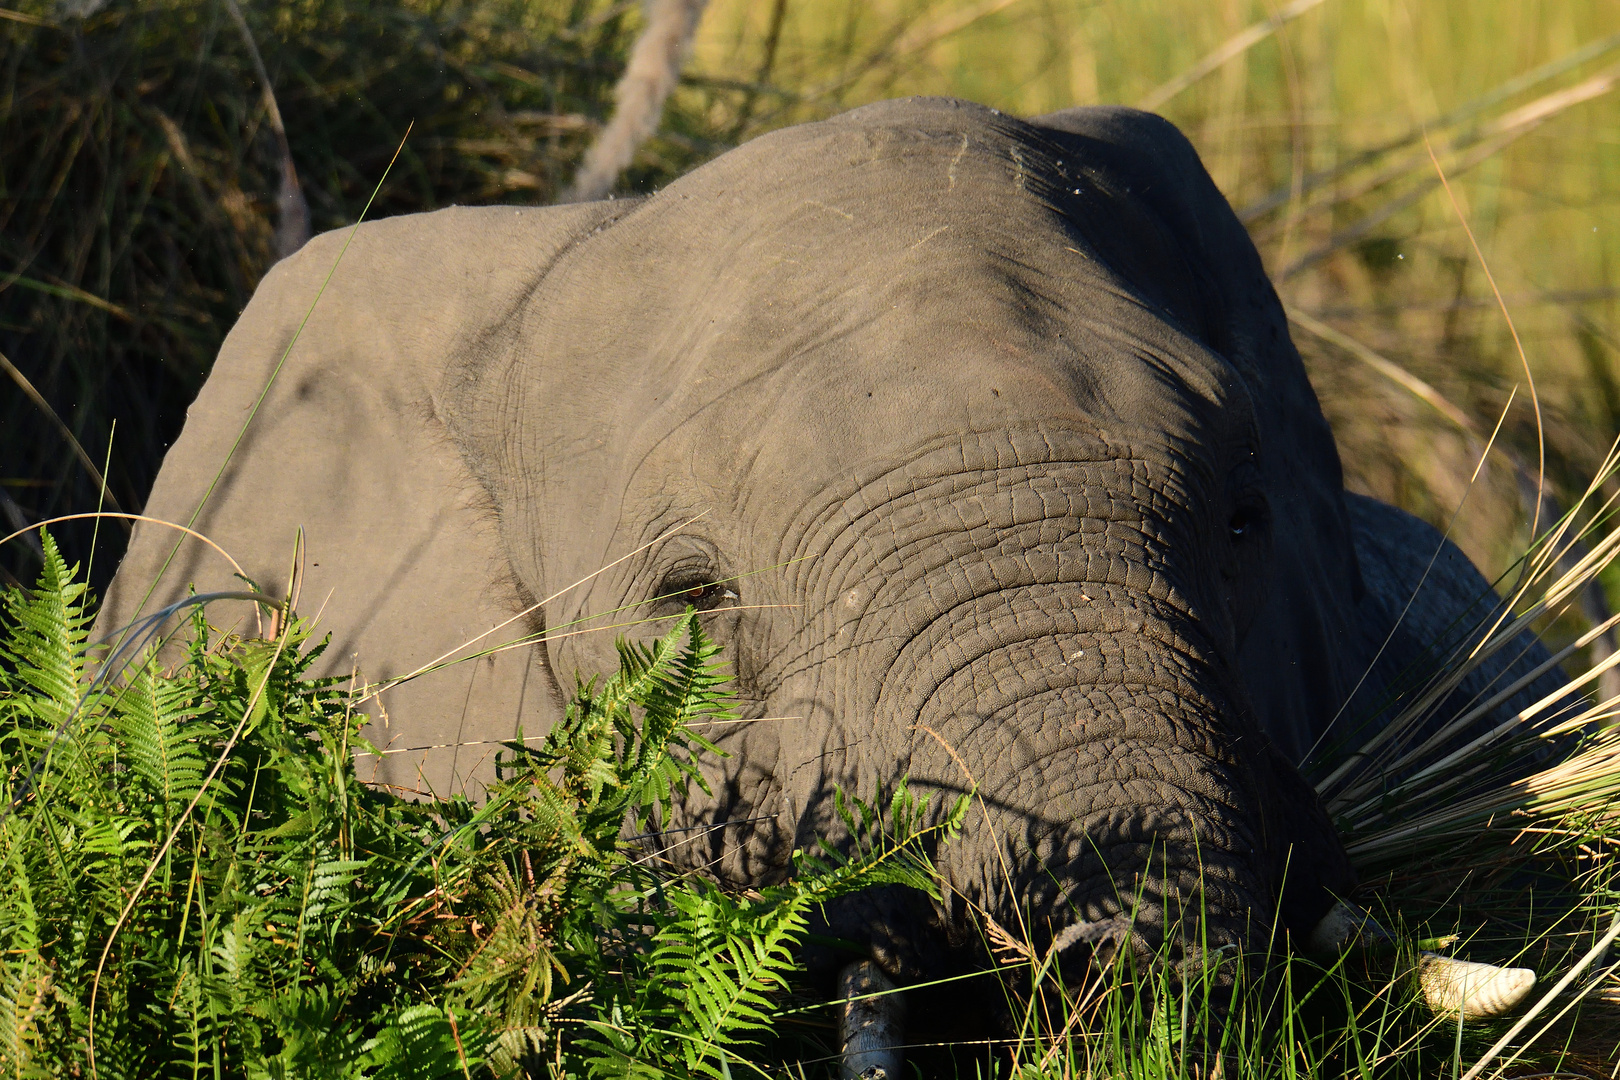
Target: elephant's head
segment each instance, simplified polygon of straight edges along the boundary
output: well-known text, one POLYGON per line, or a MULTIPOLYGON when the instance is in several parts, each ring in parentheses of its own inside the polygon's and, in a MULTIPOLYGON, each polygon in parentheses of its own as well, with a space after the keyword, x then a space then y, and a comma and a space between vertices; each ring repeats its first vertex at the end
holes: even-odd
MULTIPOLYGON (((244 457, 236 490, 274 505, 308 505, 314 597, 324 572, 350 590, 327 622, 352 635, 332 651, 346 672, 351 646, 378 675, 409 668, 495 621, 501 607, 559 594, 542 612, 551 627, 633 604, 656 616, 696 603, 729 654, 747 716, 783 718, 734 728, 710 813, 742 823, 681 850, 733 879, 756 881, 783 871, 790 850, 832 826, 833 787, 869 796, 908 773, 914 786, 979 794, 966 834, 941 856, 954 904, 978 906, 1008 926, 1032 910, 1043 933, 1131 910, 1150 947, 1189 909, 1219 945, 1310 927, 1354 878, 1314 794, 1293 767, 1347 691, 1340 646, 1359 585, 1336 452, 1255 251, 1185 140, 1164 120, 1125 110, 1076 110, 1029 123, 954 101, 911 99, 760 137, 646 199, 546 211, 457 211, 362 229, 275 392, 304 427, 260 432, 260 447, 341 431, 340 463, 288 472, 244 457)), ((508 737, 513 709, 541 716, 558 703, 557 679, 615 663, 608 634, 558 636, 535 657, 477 669, 489 686, 393 704, 390 731, 409 747, 508 737), (468 691, 488 708, 463 712, 468 691)), ((243 373, 198 406, 227 413, 262 380, 339 249, 334 238, 277 271, 225 349, 243 373)), ((173 479, 153 495, 189 514, 201 482, 173 479)), ((238 497, 227 487, 202 522, 229 534, 238 497)), ((228 433, 179 445, 198 463, 228 443, 228 433)))
MULTIPOLYGON (((512 317, 507 346, 479 345, 451 366, 450 423, 500 511, 506 549, 529 594, 543 597, 660 536, 668 536, 551 605, 553 625, 643 601, 654 615, 697 603, 734 664, 747 715, 784 717, 730 737, 721 819, 758 819, 685 849, 745 882, 781 871, 790 849, 833 827, 831 789, 870 794, 900 777, 952 793, 974 785, 984 806, 943 860, 951 891, 1011 926, 1024 906, 1055 923, 1104 919, 1137 902, 1150 939, 1161 930, 1167 893, 1208 917, 1216 941, 1269 932, 1280 905, 1285 924, 1310 925, 1352 878, 1318 803, 1262 729, 1307 743, 1334 688, 1320 648, 1316 670, 1298 668, 1300 632, 1325 638, 1356 580, 1335 450, 1251 245, 1183 138, 1164 120, 1122 110, 1069 113, 1034 125, 956 102, 908 100, 761 137, 642 202, 562 255, 512 317)), ((602 635, 562 638, 549 652, 553 671, 600 670, 612 663, 611 642, 602 635)))

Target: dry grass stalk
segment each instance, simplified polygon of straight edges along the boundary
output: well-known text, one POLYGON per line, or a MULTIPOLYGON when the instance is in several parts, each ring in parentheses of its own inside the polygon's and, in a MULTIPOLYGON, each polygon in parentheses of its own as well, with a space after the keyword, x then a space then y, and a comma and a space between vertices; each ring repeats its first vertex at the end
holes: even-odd
POLYGON ((227 9, 244 41, 262 88, 265 107, 281 155, 281 174, 276 200, 277 209, 276 252, 278 258, 285 258, 299 250, 310 238, 311 232, 309 207, 298 179, 285 126, 269 74, 250 28, 236 0, 226 0, 227 9))
POLYGON ((1620 654, 1611 654, 1568 679, 1555 690, 1485 731, 1478 731, 1479 722, 1534 681, 1620 623, 1619 615, 1591 628, 1533 670, 1502 686, 1493 686, 1438 723, 1436 713, 1468 675, 1503 649, 1520 647, 1536 621, 1565 607, 1620 555, 1620 528, 1591 538, 1597 527, 1577 528, 1578 514, 1596 522, 1608 522, 1617 497, 1603 497, 1604 484, 1620 471, 1619 440, 1582 498, 1526 555, 1523 573, 1505 605, 1481 619, 1383 729, 1372 736, 1357 753, 1318 784, 1332 813, 1348 827, 1347 846, 1354 859, 1376 865, 1397 858, 1413 844, 1437 845, 1447 837, 1478 833, 1499 816, 1512 816, 1517 824, 1560 830, 1568 815, 1604 809, 1620 797, 1620 730, 1607 725, 1620 709, 1620 696, 1602 695, 1594 703, 1583 696, 1620 663, 1620 654), (1582 740, 1573 754, 1510 782, 1501 780, 1505 762, 1529 762, 1572 737, 1582 740), (1560 563, 1582 539, 1591 539, 1591 548, 1564 568, 1560 563))
POLYGON ((1174 77, 1147 94, 1137 104, 1138 108, 1153 112, 1187 88, 1276 33, 1282 26, 1321 4, 1324 0, 1294 0, 1265 19, 1255 23, 1234 35, 1185 71, 1174 77))

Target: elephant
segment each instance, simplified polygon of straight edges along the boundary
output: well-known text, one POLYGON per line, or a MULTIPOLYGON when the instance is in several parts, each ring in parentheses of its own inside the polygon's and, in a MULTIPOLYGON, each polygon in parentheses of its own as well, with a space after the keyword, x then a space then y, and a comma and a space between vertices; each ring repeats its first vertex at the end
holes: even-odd
MULTIPOLYGON (((794 849, 837 831, 834 790, 871 795, 906 777, 916 790, 977 795, 964 834, 939 852, 944 899, 926 908, 878 895, 841 922, 886 979, 911 981, 979 915, 1047 935, 1132 918, 1119 939, 1149 952, 1180 934, 1193 907, 1220 949, 1310 932, 1358 882, 1341 841, 1299 765, 1431 646, 1490 586, 1450 541, 1403 511, 1346 491, 1337 450, 1256 249, 1184 136, 1161 117, 1119 107, 1077 108, 1026 120, 958 100, 891 100, 757 137, 650 195, 554 207, 457 207, 329 232, 271 270, 231 333, 158 477, 145 513, 207 534, 262 583, 284 578, 296 529, 306 537, 303 601, 333 636, 323 671, 386 681, 527 633, 545 638, 402 682, 377 699, 371 780, 403 792, 478 790, 502 741, 546 730, 567 703, 574 675, 616 667, 612 625, 696 609, 730 663, 744 722, 726 727, 708 796, 692 793, 673 826, 711 825, 671 854, 739 886, 780 878, 794 849)), ((103 632, 197 589, 241 588, 215 550, 150 523, 139 524, 100 615, 103 632)), ((1546 659, 1531 642, 1475 672, 1462 695, 1546 659)), ((1499 706, 1501 716, 1558 686, 1552 673, 1499 706)))

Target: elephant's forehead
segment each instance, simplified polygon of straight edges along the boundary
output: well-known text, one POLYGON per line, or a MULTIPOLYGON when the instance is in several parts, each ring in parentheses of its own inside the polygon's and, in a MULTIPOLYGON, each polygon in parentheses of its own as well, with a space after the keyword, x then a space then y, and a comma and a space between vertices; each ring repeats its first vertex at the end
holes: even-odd
POLYGON ((792 349, 749 377, 735 378, 722 357, 699 369, 703 374, 675 386, 665 400, 647 413, 625 441, 635 465, 651 485, 674 472, 712 481, 716 486, 790 479, 802 484, 829 483, 872 467, 906 460, 947 436, 999 431, 1051 423, 1095 431, 1117 444, 1135 444, 1152 457, 1157 449, 1206 445, 1219 436, 1220 387, 1197 394, 1175 370, 1182 358, 1156 343, 1074 326, 1047 333, 1008 320, 970 319, 946 303, 881 314, 845 335, 792 349))
POLYGON ((679 375, 707 341, 744 323, 796 342, 839 334, 877 309, 912 307, 932 295, 953 302, 1015 300, 1033 321, 1087 305, 1100 290, 1129 293, 1143 310, 1142 321, 1166 317, 1197 337, 1208 327, 1200 283, 1180 240, 1146 206, 1126 175, 1086 162, 1082 148, 1052 142, 1043 130, 979 108, 921 108, 887 108, 868 124, 870 109, 762 137, 689 174, 608 227, 586 238, 548 271, 541 321, 550 351, 588 353, 603 362, 631 365, 638 378, 669 364, 679 375))
POLYGON ((761 139, 671 186, 558 267, 542 322, 549 349, 579 359, 549 365, 557 373, 593 367, 616 396, 611 410, 587 411, 592 419, 612 414, 629 459, 666 476, 672 459, 716 459, 718 472, 736 473, 728 454, 782 475, 834 475, 948 430, 984 430, 1029 419, 1091 419, 1107 427, 1134 426, 1166 438, 1196 438, 1201 408, 1228 400, 1236 377, 1190 330, 1195 317, 1167 299, 1189 295, 1186 262, 1167 250, 1162 227, 1138 208, 1139 250, 1128 257, 1108 231, 1131 197, 1106 187, 1016 121, 973 109, 962 122, 898 128, 829 123, 761 139))
POLYGON ((640 408, 621 439, 631 465, 654 487, 669 475, 688 475, 722 488, 771 480, 814 486, 905 458, 944 434, 986 432, 1048 422, 1092 428, 1118 443, 1138 443, 1144 450, 1207 445, 1229 426, 1232 399, 1245 400, 1224 361, 1141 305, 1139 298, 1106 283, 1083 291, 1028 261, 1014 265, 973 238, 940 239, 935 260, 917 262, 864 288, 813 277, 799 290, 766 291, 666 363, 673 376, 640 408))

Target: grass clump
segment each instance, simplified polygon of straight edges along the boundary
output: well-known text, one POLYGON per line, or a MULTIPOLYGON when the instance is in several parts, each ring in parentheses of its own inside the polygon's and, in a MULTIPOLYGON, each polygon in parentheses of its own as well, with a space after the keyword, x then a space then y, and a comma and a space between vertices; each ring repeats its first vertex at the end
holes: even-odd
POLYGON ((666 827, 672 800, 698 778, 695 756, 713 750, 690 726, 725 715, 726 701, 710 644, 691 611, 652 645, 621 644, 621 671, 579 690, 564 720, 533 747, 515 742, 482 806, 460 798, 411 804, 356 782, 352 753, 367 748, 346 686, 305 674, 322 647, 296 619, 274 641, 212 636, 198 603, 183 661, 164 672, 150 653, 120 682, 90 676, 86 592, 47 535, 44 570, 34 590, 7 592, 0 708, 5 889, 0 890, 0 1065, 8 1075, 209 1076, 726 1075, 760 1047, 812 906, 876 883, 933 888, 923 841, 960 823, 960 810, 932 828, 903 787, 883 814, 866 806, 854 851, 803 855, 787 882, 739 898, 705 882, 660 872, 626 836, 666 827))

